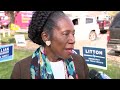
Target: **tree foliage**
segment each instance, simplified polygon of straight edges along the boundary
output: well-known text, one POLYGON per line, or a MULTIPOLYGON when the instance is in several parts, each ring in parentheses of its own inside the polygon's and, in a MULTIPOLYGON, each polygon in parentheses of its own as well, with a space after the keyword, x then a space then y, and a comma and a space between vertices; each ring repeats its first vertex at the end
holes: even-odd
POLYGON ((113 17, 119 12, 120 12, 120 11, 112 11, 108 11, 108 15, 112 16, 113 17))
POLYGON ((10 23, 14 23, 15 17, 16 12, 20 12, 18 11, 5 11, 5 14, 8 15, 9 19, 10 17, 10 23))
POLYGON ((9 19, 10 17, 10 23, 14 23, 14 17, 15 19, 14 15, 15 17, 14 12, 15 11, 5 11, 5 14, 8 15, 9 19))

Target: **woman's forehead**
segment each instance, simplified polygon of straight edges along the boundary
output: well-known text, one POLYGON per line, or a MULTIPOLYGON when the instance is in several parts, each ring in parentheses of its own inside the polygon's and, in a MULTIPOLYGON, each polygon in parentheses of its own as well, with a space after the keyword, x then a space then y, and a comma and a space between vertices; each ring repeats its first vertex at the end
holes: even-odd
POLYGON ((74 30, 74 26, 72 22, 67 16, 67 18, 63 17, 65 18, 61 18, 57 21, 57 25, 59 29, 64 30, 64 29, 67 30, 72 30, 70 29, 74 30))

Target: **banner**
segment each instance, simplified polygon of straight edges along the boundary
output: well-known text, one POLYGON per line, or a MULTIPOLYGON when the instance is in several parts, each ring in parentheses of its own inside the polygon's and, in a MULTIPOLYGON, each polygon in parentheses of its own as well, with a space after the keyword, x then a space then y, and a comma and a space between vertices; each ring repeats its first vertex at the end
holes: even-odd
POLYGON ((103 69, 107 69, 107 65, 106 54, 106 49, 104 48, 88 47, 83 47, 83 56, 85 59, 88 65, 89 66, 98 68, 103 69))
POLYGON ((32 17, 33 11, 21 11, 17 13, 16 14, 15 19, 15 23, 14 24, 19 26, 20 28, 24 28, 24 29, 28 28, 30 22, 32 17))
POLYGON ((32 17, 33 11, 21 11, 21 17, 22 27, 28 27, 32 17))
POLYGON ((9 60, 13 60, 13 55, 14 51, 13 53, 14 45, 12 44, 8 44, 10 45, 1 45, 0 48, 0 62, 9 61, 9 60))

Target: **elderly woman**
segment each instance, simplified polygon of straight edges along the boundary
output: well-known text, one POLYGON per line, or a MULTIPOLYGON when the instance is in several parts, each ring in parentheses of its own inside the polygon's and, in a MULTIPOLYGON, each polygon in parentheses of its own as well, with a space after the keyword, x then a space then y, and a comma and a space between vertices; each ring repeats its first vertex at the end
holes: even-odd
POLYGON ((61 11, 35 11, 33 15, 29 26, 28 35, 29 37, 32 41, 40 46, 33 54, 33 55, 26 58, 16 63, 13 70, 11 77, 11 79, 87 79, 89 78, 88 75, 89 70, 87 65, 83 57, 77 54, 73 53, 72 49, 73 50, 74 49, 75 39, 74 35, 75 33, 74 26, 71 20, 61 11))

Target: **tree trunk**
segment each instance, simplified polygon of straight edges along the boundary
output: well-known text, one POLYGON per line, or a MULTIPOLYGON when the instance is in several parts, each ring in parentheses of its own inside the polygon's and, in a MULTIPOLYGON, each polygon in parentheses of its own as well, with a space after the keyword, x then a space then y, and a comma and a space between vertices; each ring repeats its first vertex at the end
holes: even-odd
POLYGON ((13 23, 14 23, 15 15, 14 16, 14 11, 5 11, 5 12, 8 16, 10 19, 10 24, 13 23))
POLYGON ((10 24, 13 23, 14 23, 14 19, 15 19, 14 15, 14 11, 9 11, 10 19, 10 24))
POLYGON ((108 14, 111 16, 115 16, 119 11, 108 11, 108 14))

